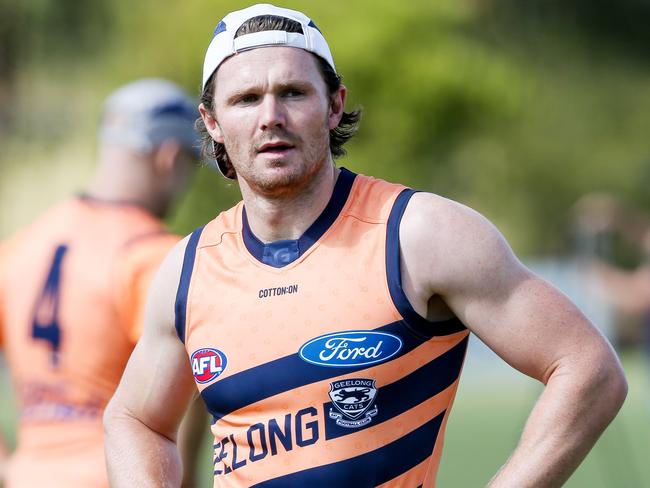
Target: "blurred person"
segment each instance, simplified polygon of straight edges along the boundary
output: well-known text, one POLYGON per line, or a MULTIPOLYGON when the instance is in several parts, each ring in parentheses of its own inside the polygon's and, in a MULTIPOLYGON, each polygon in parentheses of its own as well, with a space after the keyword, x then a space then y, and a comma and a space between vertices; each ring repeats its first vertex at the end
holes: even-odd
POLYGON ((606 301, 618 311, 628 316, 634 317, 642 330, 636 337, 645 343, 646 351, 650 354, 650 216, 629 206, 616 196, 605 193, 593 193, 584 196, 575 204, 572 210, 573 225, 581 242, 580 249, 583 257, 588 261, 589 273, 601 283, 602 292, 599 298, 606 301), (614 262, 611 255, 616 253, 611 247, 611 241, 618 236, 641 259, 637 265, 626 267, 614 262))
POLYGON ((342 85, 326 41, 316 24, 302 13, 269 5, 257 5, 228 14, 216 27, 204 61, 201 115, 205 143, 225 176, 237 181, 244 200, 190 235, 171 251, 154 279, 145 315, 145 329, 105 414, 107 464, 112 487, 179 486, 181 468, 176 446, 176 429, 186 401, 198 387, 213 419, 214 452, 214 486, 291 486, 384 487, 434 486, 442 449, 444 430, 457 387, 470 330, 476 334, 509 364, 546 385, 511 456, 489 486, 560 486, 578 465, 623 404, 628 386, 616 355, 604 337, 566 297, 522 265, 493 225, 473 210, 439 196, 413 190, 336 167, 333 158, 344 154, 343 144, 354 134, 360 112, 345 112, 346 88, 342 85))
MULTIPOLYGON (((5 353, 18 400, 17 446, 6 465, 6 488, 108 487, 103 448, 102 414, 119 381, 127 361, 141 333, 144 304, 149 283, 162 258, 181 237, 169 233, 161 220, 188 183, 201 145, 193 123, 197 115, 196 104, 179 86, 163 79, 142 79, 121 87, 107 98, 100 125, 97 168, 87 192, 56 205, 0 246, 0 343, 5 353)), ((193 474, 187 473, 188 486, 193 474)))

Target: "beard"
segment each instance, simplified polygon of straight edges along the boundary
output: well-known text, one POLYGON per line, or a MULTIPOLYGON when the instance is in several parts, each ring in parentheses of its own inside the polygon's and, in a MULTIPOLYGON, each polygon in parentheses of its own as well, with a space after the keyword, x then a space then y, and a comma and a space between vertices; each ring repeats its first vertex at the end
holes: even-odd
MULTIPOLYGON (((329 131, 325 123, 320 129, 299 136, 281 128, 270 130, 250 144, 244 164, 234 163, 238 178, 243 179, 250 188, 263 195, 276 198, 295 194, 308 187, 314 178, 330 160, 329 131), (265 161, 263 166, 256 162, 259 148, 268 142, 279 140, 287 142, 293 147, 290 154, 265 161)), ((242 153, 233 144, 233 154, 242 153)), ((228 150, 228 141, 226 141, 226 150, 231 154, 228 150)))

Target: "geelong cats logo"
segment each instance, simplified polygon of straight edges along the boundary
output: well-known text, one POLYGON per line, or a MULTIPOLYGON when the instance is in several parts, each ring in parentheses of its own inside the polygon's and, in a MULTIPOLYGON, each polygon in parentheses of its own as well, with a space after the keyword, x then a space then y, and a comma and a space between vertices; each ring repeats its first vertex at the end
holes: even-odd
POLYGON ((357 428, 370 423, 379 410, 376 404, 371 410, 377 395, 377 389, 375 385, 375 380, 359 378, 342 380, 331 383, 330 387, 329 395, 336 410, 331 408, 329 412, 329 417, 335 421, 337 425, 347 428, 357 428))

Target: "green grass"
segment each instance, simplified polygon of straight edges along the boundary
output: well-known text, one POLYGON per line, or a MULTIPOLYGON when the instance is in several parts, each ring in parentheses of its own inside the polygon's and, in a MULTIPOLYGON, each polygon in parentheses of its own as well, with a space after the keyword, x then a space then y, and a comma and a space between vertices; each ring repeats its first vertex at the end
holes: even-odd
MULTIPOLYGON (((528 413, 541 389, 535 382, 509 370, 507 366, 494 365, 485 358, 475 356, 470 349, 465 372, 448 425, 444 452, 437 485, 442 488, 483 487, 514 448, 528 413)), ((623 353, 622 358, 630 386, 628 398, 619 415, 606 431, 590 454, 566 485, 569 488, 636 488, 650 486, 650 465, 647 461, 650 450, 650 383, 648 379, 649 366, 639 352, 623 353)), ((13 424, 15 417, 8 380, 4 374, 0 376, 0 424, 10 441, 14 442, 13 424)), ((199 487, 206 488, 212 487, 210 440, 206 437, 199 464, 202 474, 199 487)))
MULTIPOLYGON (((472 375, 468 370, 468 378, 461 379, 461 384, 447 429, 445 447, 438 479, 440 487, 483 487, 504 462, 515 447, 527 416, 541 390, 537 383, 520 375, 504 380, 507 376, 503 374, 472 375)), ((650 466, 647 461, 650 450, 650 383, 648 379, 649 366, 639 352, 627 352, 621 356, 629 383, 629 394, 621 412, 605 432, 591 452, 565 486, 569 488, 633 488, 650 486, 650 466)), ((467 360, 471 369, 472 356, 467 360)))

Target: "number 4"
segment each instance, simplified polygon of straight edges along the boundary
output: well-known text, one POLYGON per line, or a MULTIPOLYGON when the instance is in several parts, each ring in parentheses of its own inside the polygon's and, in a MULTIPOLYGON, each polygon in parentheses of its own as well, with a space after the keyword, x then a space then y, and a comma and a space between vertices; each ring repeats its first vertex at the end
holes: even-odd
POLYGON ((58 366, 58 359, 61 342, 61 330, 59 322, 59 313, 61 270, 61 265, 67 250, 67 245, 59 245, 55 251, 53 260, 42 291, 36 302, 34 311, 31 334, 34 340, 42 340, 50 344, 52 351, 51 361, 53 366, 58 366))

